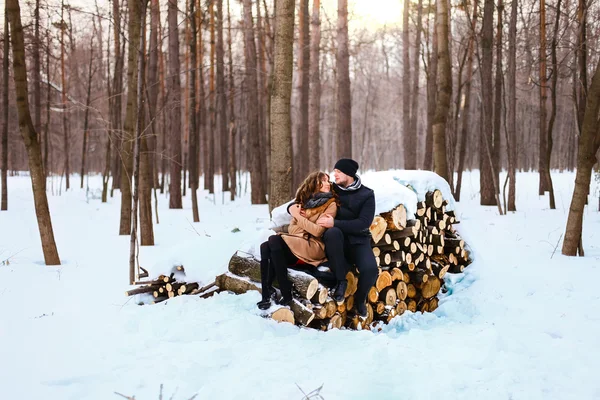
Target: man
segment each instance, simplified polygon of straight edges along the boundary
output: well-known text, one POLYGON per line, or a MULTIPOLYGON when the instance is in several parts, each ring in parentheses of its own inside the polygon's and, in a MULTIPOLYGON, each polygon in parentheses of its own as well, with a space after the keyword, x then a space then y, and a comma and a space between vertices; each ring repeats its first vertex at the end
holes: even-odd
POLYGON ((373 190, 363 185, 357 173, 358 163, 351 159, 341 159, 335 163, 333 176, 335 180, 333 189, 339 197, 340 204, 335 220, 331 216, 325 215, 317 220, 317 224, 328 229, 324 233, 323 238, 325 245, 325 250, 332 270, 338 283, 334 292, 334 301, 339 302, 344 301, 344 294, 348 284, 345 277, 351 265, 355 264, 359 272, 358 289, 354 296, 357 312, 363 318, 367 316, 366 298, 369 290, 376 282, 378 271, 376 261, 370 245, 371 236, 369 228, 374 218, 375 210, 375 199, 373 190))

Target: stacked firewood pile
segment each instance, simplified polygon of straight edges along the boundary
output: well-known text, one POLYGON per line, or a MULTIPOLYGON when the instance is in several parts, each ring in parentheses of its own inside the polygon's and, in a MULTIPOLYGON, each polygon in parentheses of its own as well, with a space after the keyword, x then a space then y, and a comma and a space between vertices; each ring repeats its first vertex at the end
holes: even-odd
MULTIPOLYGON (((289 268, 288 276, 294 286, 294 299, 290 307, 272 308, 269 316, 274 319, 323 330, 345 327, 352 329, 374 329, 380 323, 385 323, 408 310, 414 312, 433 312, 438 306, 437 294, 443 286, 445 273, 460 273, 472 262, 465 244, 453 226, 458 223, 454 211, 446 210, 447 203, 438 189, 426 194, 425 201, 419 202, 414 219, 407 219, 406 208, 402 205, 376 216, 370 228, 372 235, 372 247, 380 271, 376 283, 368 292, 367 319, 358 318, 354 308, 354 297, 358 282, 358 272, 354 270, 347 273, 348 286, 344 301, 338 304, 331 298, 327 285, 331 285, 332 277, 325 267, 307 268, 304 272, 289 268)), ((222 290, 227 290, 240 294, 252 290, 260 291, 260 263, 253 257, 236 254, 230 260, 228 272, 216 278, 216 285, 222 290)))
POLYGON ((140 287, 124 292, 128 296, 143 294, 151 294, 153 298, 152 304, 159 303, 179 295, 195 295, 200 294, 203 298, 210 297, 218 289, 214 282, 206 286, 202 287, 196 282, 185 282, 185 271, 183 265, 174 266, 170 275, 161 275, 154 280, 135 282, 133 284, 140 287))

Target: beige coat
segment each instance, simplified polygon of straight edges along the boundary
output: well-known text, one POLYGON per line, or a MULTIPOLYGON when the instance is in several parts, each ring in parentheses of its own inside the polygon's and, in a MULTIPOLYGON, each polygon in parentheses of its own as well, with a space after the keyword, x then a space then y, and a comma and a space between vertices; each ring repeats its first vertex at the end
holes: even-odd
POLYGON ((300 216, 297 218, 293 218, 289 226, 287 235, 284 233, 280 234, 294 255, 298 258, 306 263, 316 266, 327 260, 325 252, 325 246, 321 238, 326 229, 316 224, 316 222, 320 216, 327 214, 335 218, 337 211, 337 206, 333 198, 322 205, 312 209, 305 209, 306 217, 300 216))

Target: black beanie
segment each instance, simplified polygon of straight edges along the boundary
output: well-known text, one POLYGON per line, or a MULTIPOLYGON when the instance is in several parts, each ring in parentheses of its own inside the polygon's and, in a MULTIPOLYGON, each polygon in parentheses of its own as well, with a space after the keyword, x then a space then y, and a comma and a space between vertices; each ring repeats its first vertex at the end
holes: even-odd
POLYGON ((351 159, 347 158, 344 158, 337 161, 334 167, 334 169, 338 169, 339 170, 345 174, 352 177, 355 177, 357 171, 359 166, 357 162, 351 159))

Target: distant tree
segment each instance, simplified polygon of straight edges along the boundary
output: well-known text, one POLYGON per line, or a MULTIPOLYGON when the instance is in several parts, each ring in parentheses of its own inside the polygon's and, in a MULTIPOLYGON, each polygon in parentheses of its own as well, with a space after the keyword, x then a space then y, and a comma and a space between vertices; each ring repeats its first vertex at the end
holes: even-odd
POLYGON ((352 118, 351 87, 349 69, 349 48, 348 25, 348 0, 338 0, 337 37, 337 51, 336 55, 337 83, 337 153, 337 158, 352 157, 352 118))
POLYGON ((310 36, 310 81, 309 116, 308 139, 311 149, 308 153, 309 158, 308 162, 309 170, 313 171, 320 168, 320 115, 321 93, 320 62, 321 23, 320 20, 320 0, 313 0, 312 16, 311 17, 312 32, 310 36))
POLYGON ((179 47, 178 15, 177 0, 168 0, 168 23, 169 57, 168 61, 169 65, 168 90, 169 96, 169 127, 170 143, 169 147, 170 167, 169 209, 182 209, 181 179, 182 159, 181 128, 181 93, 179 47))

